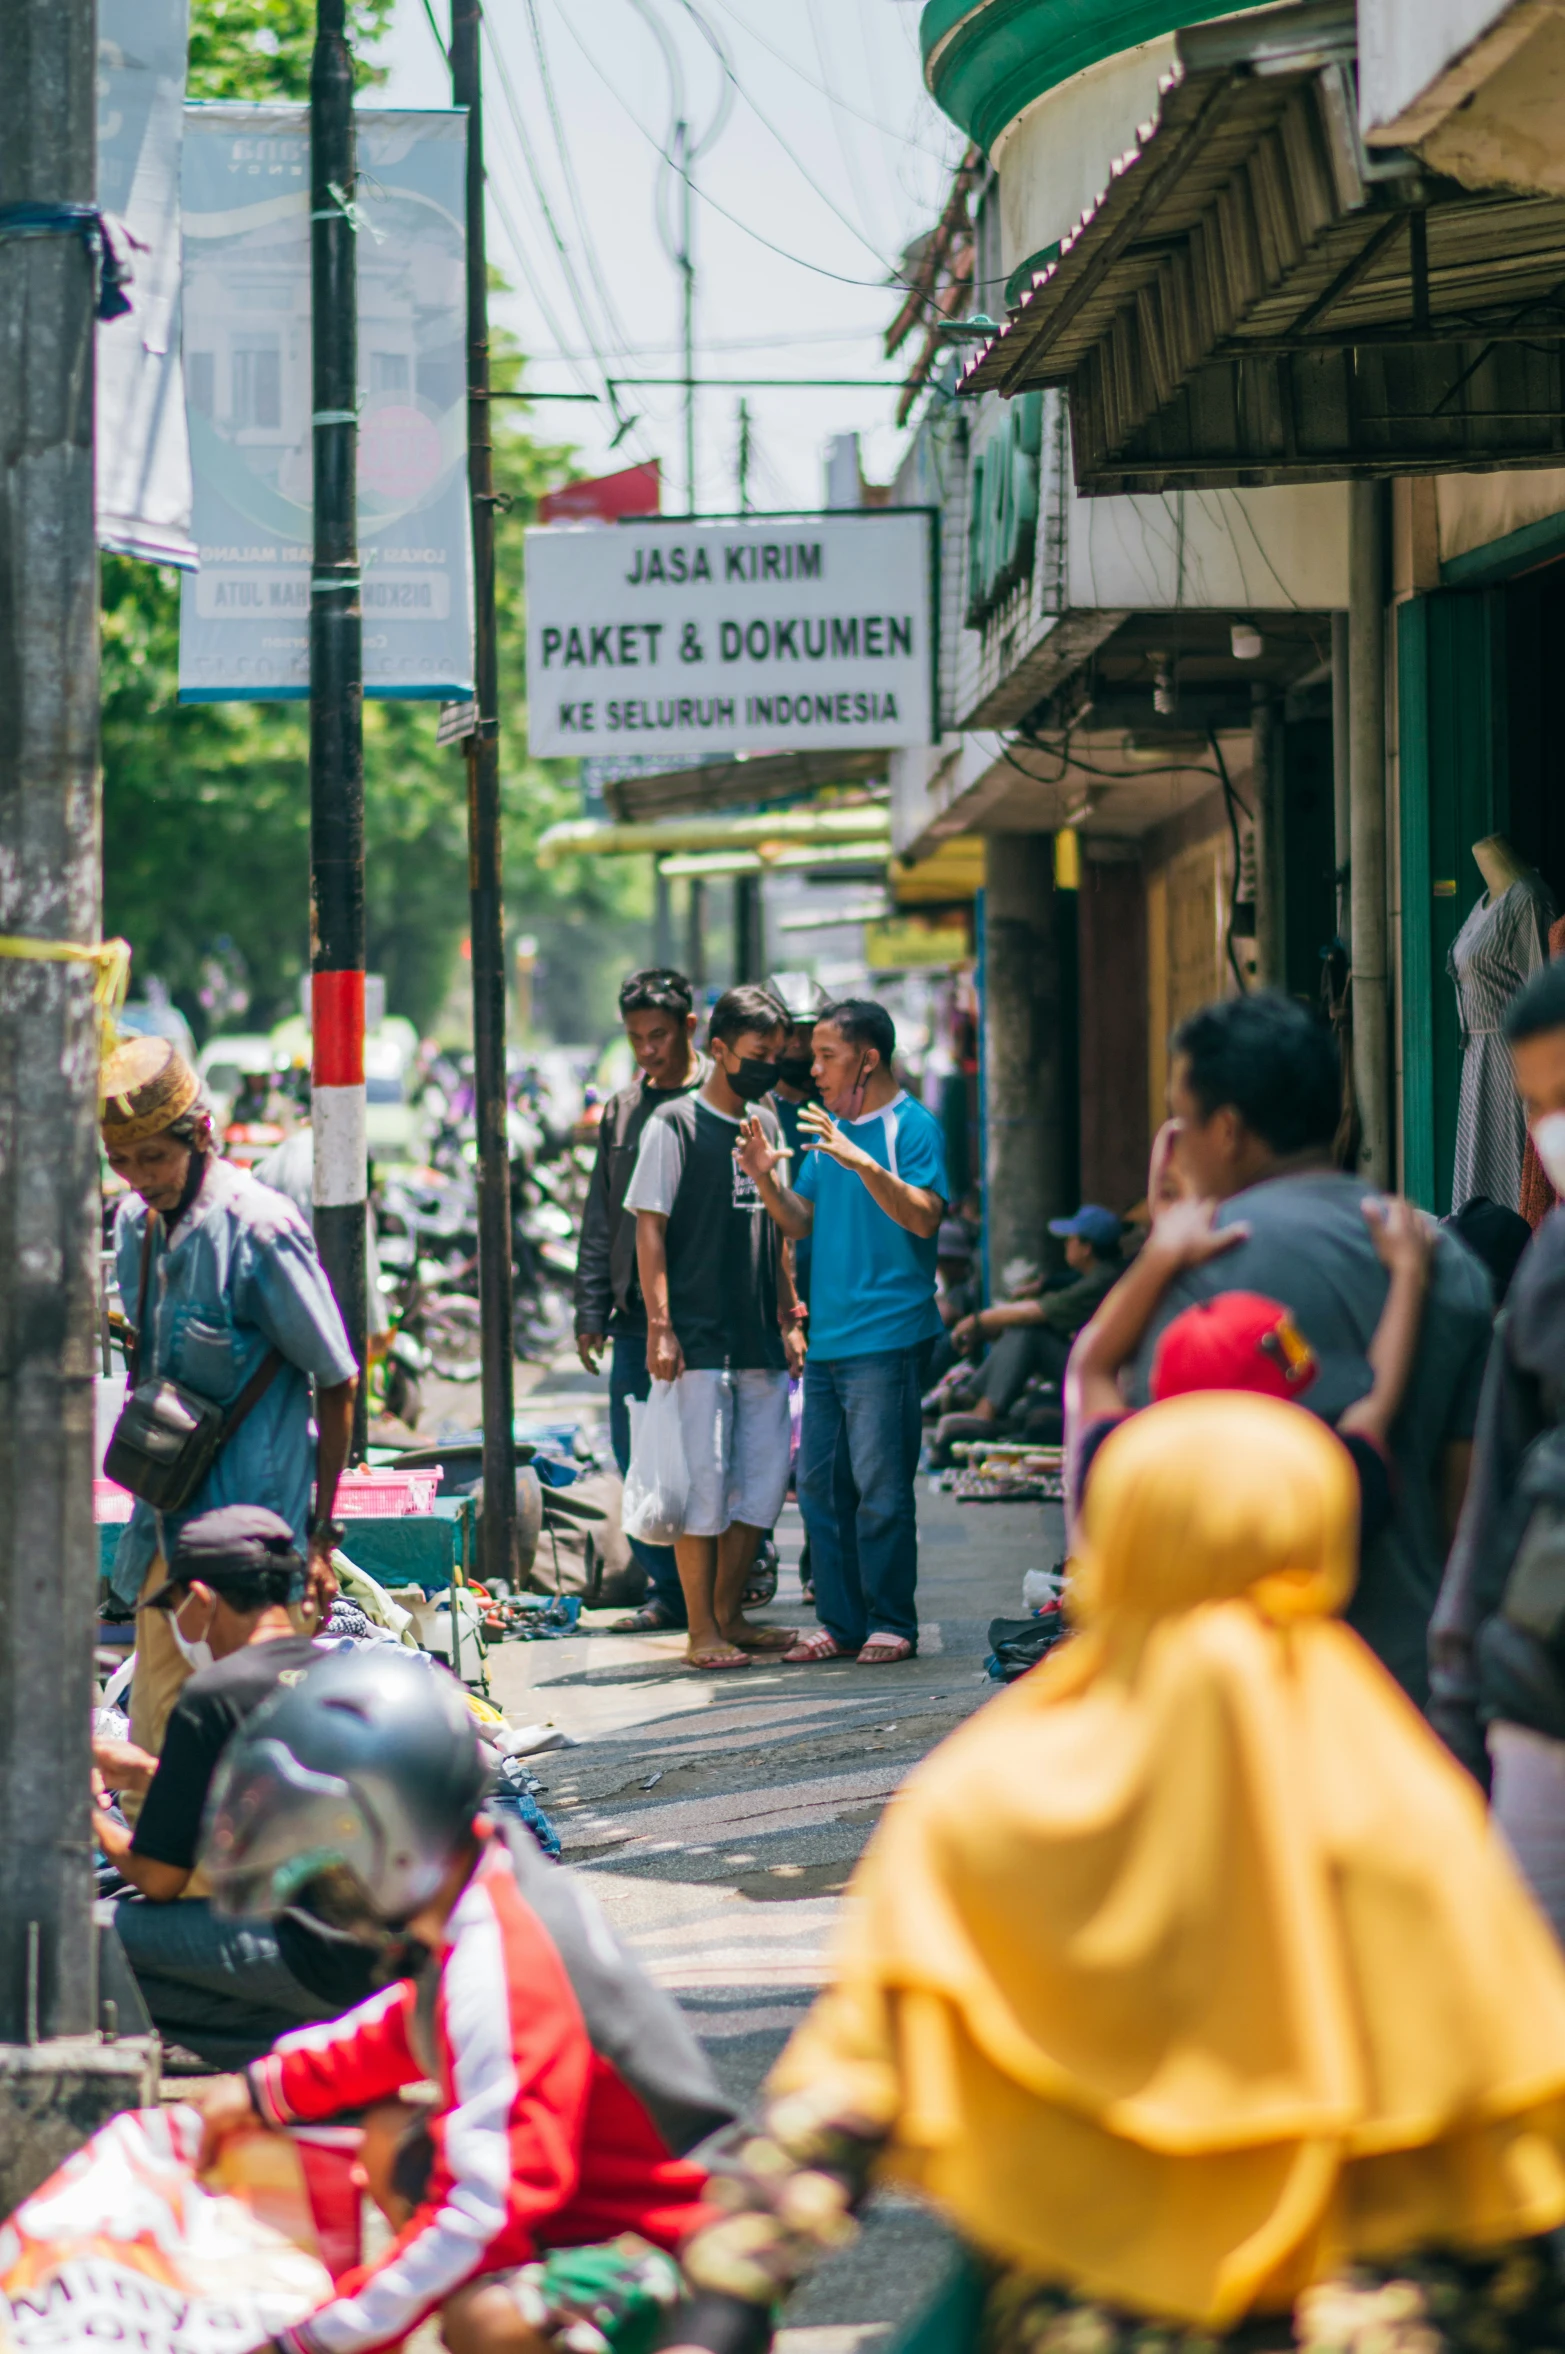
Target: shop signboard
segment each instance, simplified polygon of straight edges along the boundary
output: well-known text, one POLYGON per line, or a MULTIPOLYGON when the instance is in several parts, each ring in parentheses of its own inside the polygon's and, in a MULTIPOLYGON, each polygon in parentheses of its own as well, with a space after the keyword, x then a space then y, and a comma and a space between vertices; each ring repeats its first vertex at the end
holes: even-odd
MULTIPOLYGON (((308 629, 313 528, 308 116, 303 108, 212 104, 187 109, 183 177, 185 258, 184 347, 200 570, 183 585, 179 690, 183 700, 297 700, 309 694, 308 629)), ((358 523, 363 585, 365 691, 372 696, 458 701, 473 689, 468 503, 465 320, 465 111, 357 110, 359 181, 354 197, 359 293, 358 523)))
POLYGON ((192 489, 180 357, 180 159, 188 32, 188 0, 98 0, 97 192, 133 272, 125 293, 131 308, 97 327, 95 464, 98 545, 108 550, 189 568, 197 561, 191 526, 192 489))
POLYGON ((979 627, 1031 573, 1034 561, 1040 498, 1042 427, 1042 393, 1034 390, 1007 404, 995 429, 973 461, 970 502, 968 592, 965 619, 968 627, 979 627))
POLYGON ((884 749, 927 743, 934 735, 933 518, 923 509, 884 509, 713 521, 625 522, 610 528, 534 529, 526 537, 530 746, 539 755, 657 754, 682 761, 691 755, 884 749))

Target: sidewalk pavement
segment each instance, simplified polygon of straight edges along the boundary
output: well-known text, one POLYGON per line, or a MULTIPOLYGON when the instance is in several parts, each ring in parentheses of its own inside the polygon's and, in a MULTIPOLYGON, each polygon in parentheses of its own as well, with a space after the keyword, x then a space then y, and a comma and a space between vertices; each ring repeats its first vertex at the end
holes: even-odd
MULTIPOLYGON (((513 1723, 546 1722, 570 1733, 581 1746, 540 1757, 535 1764, 568 1861, 589 1876, 611 1922, 688 2010, 730 2092, 748 2100, 828 1972, 830 1942, 848 1879, 886 1800, 916 1762, 997 1689, 982 1673, 990 1619, 1021 1616, 1025 1570, 1053 1565, 1064 1549, 1059 1509, 1025 1504, 961 1505, 919 1483, 921 1650, 914 1661, 874 1669, 847 1662, 702 1675, 682 1667, 683 1636, 585 1636, 557 1642, 497 1646, 488 1659, 493 1696, 513 1723)), ((944 2230, 911 2201, 879 2198, 856 2247, 830 2262, 789 2307, 781 2354, 868 2354, 927 2299, 949 2258, 944 2230)), ((526 1408, 602 1423, 607 1385, 562 1370, 546 1374, 526 1408)), ((783 1566, 776 1603, 759 1616, 775 1624, 814 1627, 796 1572, 803 1527, 791 1502, 777 1531, 783 1566)))

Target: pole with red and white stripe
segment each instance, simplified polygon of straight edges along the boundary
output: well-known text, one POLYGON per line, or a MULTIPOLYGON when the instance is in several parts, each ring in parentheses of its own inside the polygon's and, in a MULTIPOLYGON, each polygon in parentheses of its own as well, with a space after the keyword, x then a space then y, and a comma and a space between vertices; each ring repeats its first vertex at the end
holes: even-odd
POLYGON ((319 0, 311 79, 312 362, 314 541, 310 604, 310 705, 313 1199, 316 1240, 361 1370, 352 1455, 362 1459, 366 1425, 367 1254, 364 1038, 364 836, 362 614, 356 520, 357 365, 356 180, 352 62, 346 37, 345 0, 319 0))

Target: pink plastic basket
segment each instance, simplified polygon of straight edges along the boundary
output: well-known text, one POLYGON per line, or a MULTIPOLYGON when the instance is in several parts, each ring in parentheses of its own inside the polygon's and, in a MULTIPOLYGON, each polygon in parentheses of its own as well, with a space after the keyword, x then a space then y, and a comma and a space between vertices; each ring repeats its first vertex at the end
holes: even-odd
POLYGON ((99 1524, 111 1524, 128 1522, 132 1513, 134 1499, 129 1491, 100 1475, 94 1478, 94 1521, 99 1524))
POLYGON ((437 1466, 426 1470, 373 1470, 345 1473, 339 1483, 336 1502, 337 1517, 345 1519, 360 1517, 395 1517, 429 1513, 442 1476, 437 1466))

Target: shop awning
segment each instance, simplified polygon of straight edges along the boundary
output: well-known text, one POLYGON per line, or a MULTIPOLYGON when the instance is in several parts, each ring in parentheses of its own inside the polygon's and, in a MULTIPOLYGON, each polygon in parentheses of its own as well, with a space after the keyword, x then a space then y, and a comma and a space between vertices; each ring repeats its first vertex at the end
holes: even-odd
POLYGON ((604 783, 604 801, 615 817, 625 821, 639 821, 799 799, 829 788, 884 780, 890 755, 884 750, 840 753, 790 752, 750 755, 613 779, 604 783))
POLYGON ((1565 463, 1565 199, 1552 195, 1467 189, 1400 152, 1369 154, 1358 133, 1355 10, 1350 0, 1318 0, 1222 20, 1182 32, 1155 118, 1115 166, 1109 186, 962 381, 965 393, 1068 386, 1076 483, 1087 492, 1107 493, 1565 463))
POLYGON ((890 852, 890 816, 884 803, 865 802, 846 807, 793 809, 615 824, 593 819, 566 820, 548 829, 540 838, 536 855, 538 866, 549 869, 566 857, 641 854, 665 859, 671 854, 743 854, 739 871, 755 871, 770 863, 801 864, 798 853, 842 854, 870 859, 890 852))

